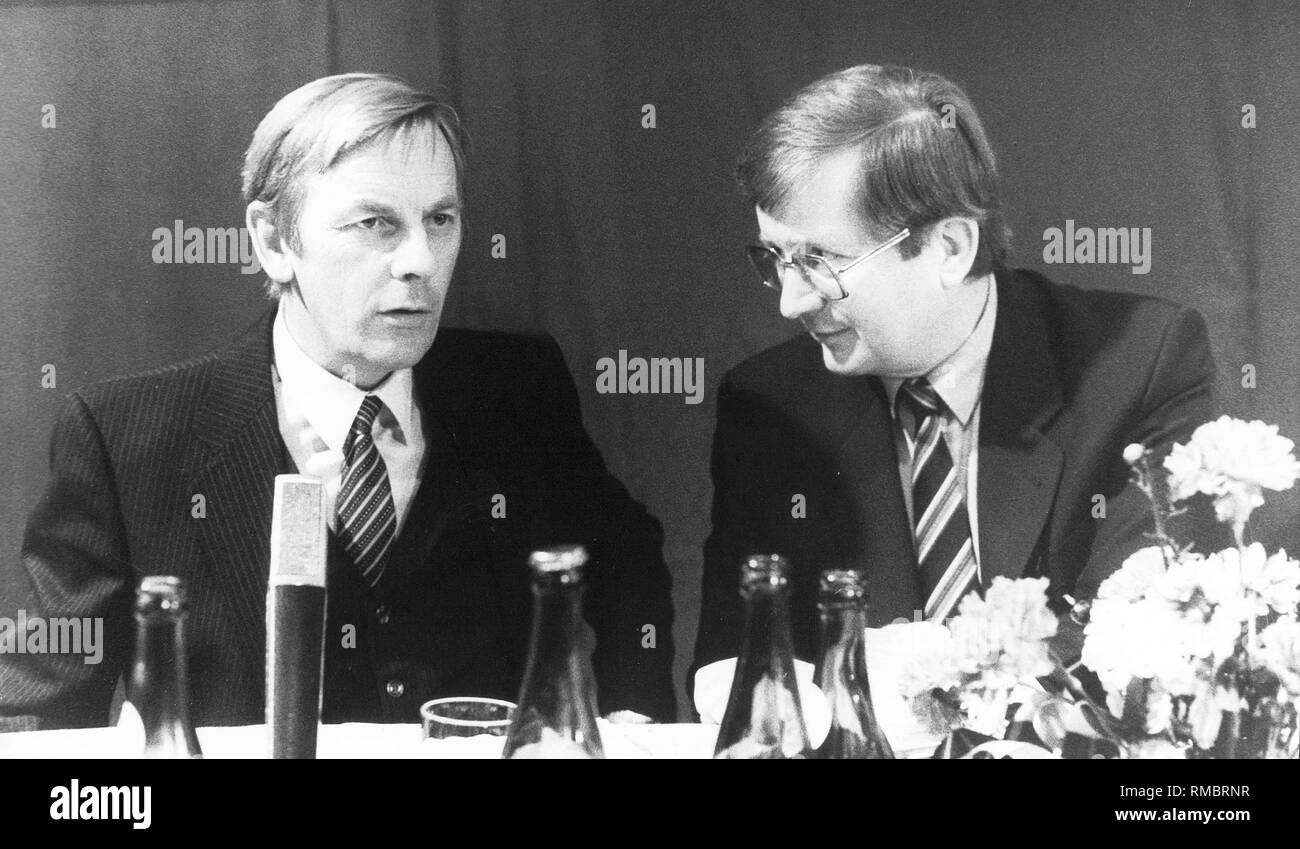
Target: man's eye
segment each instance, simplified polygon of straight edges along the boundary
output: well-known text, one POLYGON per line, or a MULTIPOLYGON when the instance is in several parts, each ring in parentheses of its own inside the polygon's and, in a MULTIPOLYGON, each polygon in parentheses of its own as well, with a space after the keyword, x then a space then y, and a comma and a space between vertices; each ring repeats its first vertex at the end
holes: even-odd
POLYGON ((359 220, 354 224, 359 228, 368 230, 381 229, 388 223, 382 218, 378 216, 371 216, 359 220))
POLYGON ((434 213, 429 219, 431 223, 438 227, 445 227, 451 225, 455 220, 454 215, 446 213, 434 213))

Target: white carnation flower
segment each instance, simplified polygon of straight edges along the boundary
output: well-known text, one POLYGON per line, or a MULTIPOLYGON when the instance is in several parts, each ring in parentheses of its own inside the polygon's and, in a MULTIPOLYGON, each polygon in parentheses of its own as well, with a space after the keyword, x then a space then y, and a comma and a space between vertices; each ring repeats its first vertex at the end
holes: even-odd
POLYGON ((1110 600, 1098 600, 1093 604, 1082 650, 1082 662, 1098 676, 1109 693, 1121 695, 1132 679, 1154 680, 1167 692, 1179 695, 1189 692, 1195 677, 1197 638, 1202 631, 1190 626, 1186 619, 1162 600, 1152 599, 1132 603, 1110 600))
POLYGON ((1219 564, 1210 564, 1198 554, 1188 554, 1173 564, 1168 571, 1156 579, 1147 597, 1155 599, 1162 599, 1177 609, 1184 610, 1190 605, 1196 607, 1203 601, 1212 604, 1238 593, 1233 580, 1219 564))
MULTIPOLYGON (((1192 617, 1185 618, 1183 623, 1182 644, 1187 652, 1188 660, 1197 659, 1216 667, 1232 655, 1241 636, 1245 612, 1249 610, 1249 604, 1243 599, 1235 599, 1217 606, 1207 621, 1199 621, 1192 617)), ((1190 684, 1189 678, 1178 678, 1185 686, 1178 690, 1181 695, 1190 684)), ((1186 666, 1188 676, 1194 677, 1194 669, 1189 661, 1186 666)))
POLYGON ((1246 589, 1252 591, 1261 602, 1254 613, 1260 616, 1267 615, 1270 609, 1284 615, 1293 615, 1300 604, 1300 562, 1289 558, 1284 549, 1280 549, 1271 556, 1266 555, 1263 545, 1255 543, 1247 547, 1241 566, 1242 581, 1246 589))
POLYGON ((928 693, 934 689, 947 690, 957 687, 961 682, 955 645, 948 629, 937 629, 938 633, 910 657, 899 678, 899 692, 906 698, 911 699, 928 693))
POLYGON ((1159 546, 1148 546, 1135 552, 1126 559, 1120 569, 1113 573, 1103 581, 1098 590, 1097 599, 1111 599, 1131 602, 1143 598, 1151 587, 1166 572, 1165 554, 1159 546))
POLYGON ((1045 640, 1055 635, 1058 622, 1046 604, 1047 578, 1011 580, 997 576, 983 598, 969 593, 961 602, 958 615, 949 623, 962 673, 981 676, 983 686, 990 688, 1010 688, 1022 679, 1048 674, 1052 668, 1045 640))
POLYGON ((913 654, 899 679, 899 691, 927 721, 944 720, 942 706, 927 697, 935 688, 956 695, 964 713, 963 725, 998 737, 1005 730, 1007 697, 1013 688, 1024 680, 1050 673, 1054 667, 1046 641, 1057 632, 1057 619, 1047 606, 1047 578, 1010 580, 999 576, 995 578, 984 597, 969 593, 960 603, 957 614, 943 631, 944 639, 930 641, 924 649, 913 654))
POLYGON ((1279 434, 1277 427, 1260 421, 1247 422, 1225 416, 1197 427, 1188 445, 1175 445, 1163 463, 1169 474, 1170 495, 1177 502, 1200 492, 1214 497, 1218 520, 1238 524, 1246 522, 1254 509, 1263 504, 1263 489, 1282 491, 1290 488, 1300 476, 1300 466, 1292 452, 1295 443, 1279 434))
MULTIPOLYGON (((1251 617, 1266 616, 1272 611, 1284 615, 1294 614, 1300 604, 1300 563, 1288 557, 1284 549, 1269 556, 1261 543, 1253 543, 1241 551, 1233 547, 1210 555, 1201 562, 1194 574, 1180 572, 1176 580, 1182 582, 1198 581, 1205 600, 1214 605, 1235 604, 1240 621, 1247 622, 1251 617)), ((1171 582, 1170 595, 1176 594, 1171 582)))

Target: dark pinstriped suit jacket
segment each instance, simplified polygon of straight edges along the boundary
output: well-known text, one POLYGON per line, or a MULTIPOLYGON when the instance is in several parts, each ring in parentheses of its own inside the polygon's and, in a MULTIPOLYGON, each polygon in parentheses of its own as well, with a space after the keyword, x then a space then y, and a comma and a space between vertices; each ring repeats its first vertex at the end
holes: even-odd
MULTIPOLYGON (((426 471, 379 588, 364 587, 331 539, 324 720, 329 721, 417 721, 421 701, 444 695, 518 696, 532 607, 526 558, 533 548, 578 541, 590 547, 585 612, 598 640, 593 658, 602 712, 631 709, 665 720, 673 717, 670 577, 661 555, 661 526, 611 477, 582 425, 577 395, 558 348, 551 340, 444 328, 414 374, 429 439, 426 471), (505 495, 506 518, 492 518, 493 495, 505 495), (357 648, 343 646, 343 625, 356 627, 357 648), (656 628, 655 648, 642 648, 644 625, 656 628)), ((103 662, 88 666, 77 656, 0 653, 0 717, 26 717, 21 726, 60 727, 105 724, 113 688, 133 654, 132 594, 142 575, 171 573, 184 579, 191 599, 188 636, 193 715, 198 725, 258 723, 264 716, 265 602, 274 475, 294 469, 279 432, 271 376, 271 310, 231 349, 143 375, 106 382, 72 395, 52 435, 51 485, 28 521, 21 568, 5 567, 1 616, 104 617, 103 662), (202 495, 206 516, 195 517, 195 497, 202 495)))

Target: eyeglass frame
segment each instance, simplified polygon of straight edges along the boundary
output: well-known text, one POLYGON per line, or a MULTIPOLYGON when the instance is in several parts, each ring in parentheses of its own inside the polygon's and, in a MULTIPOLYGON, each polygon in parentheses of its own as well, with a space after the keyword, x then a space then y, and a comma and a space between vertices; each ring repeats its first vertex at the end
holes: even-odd
POLYGON ((746 253, 764 286, 779 292, 783 290, 784 284, 774 285, 764 276, 754 259, 753 251, 758 250, 764 251, 774 257, 778 268, 778 282, 781 274, 780 268, 796 268, 806 283, 820 296, 827 301, 837 301, 846 299, 849 295, 840 276, 870 259, 899 244, 910 236, 910 228, 903 228, 899 233, 867 252, 852 260, 845 266, 837 270, 823 257, 812 254, 799 254, 787 260, 775 249, 766 245, 754 244, 746 245, 746 253), (809 260, 819 262, 826 267, 840 292, 839 297, 833 297, 826 294, 818 284, 813 281, 811 271, 801 263, 809 260))

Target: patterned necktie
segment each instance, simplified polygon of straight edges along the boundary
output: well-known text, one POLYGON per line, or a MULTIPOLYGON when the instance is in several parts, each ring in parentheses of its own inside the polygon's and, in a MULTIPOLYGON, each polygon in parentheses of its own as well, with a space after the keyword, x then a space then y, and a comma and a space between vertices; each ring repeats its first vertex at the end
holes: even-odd
POLYGON ((376 586, 385 568, 386 555, 394 539, 396 526, 395 507, 385 463, 373 439, 372 426, 384 403, 376 396, 367 394, 346 437, 343 451, 345 462, 341 485, 337 498, 338 534, 347 553, 370 586, 376 586))
POLYGON ((899 415, 911 452, 914 535, 926 601, 924 612, 927 621, 942 622, 954 612, 960 599, 970 589, 978 589, 978 573, 965 502, 965 493, 942 433, 942 401, 925 378, 912 378, 901 384, 897 399, 899 415))

